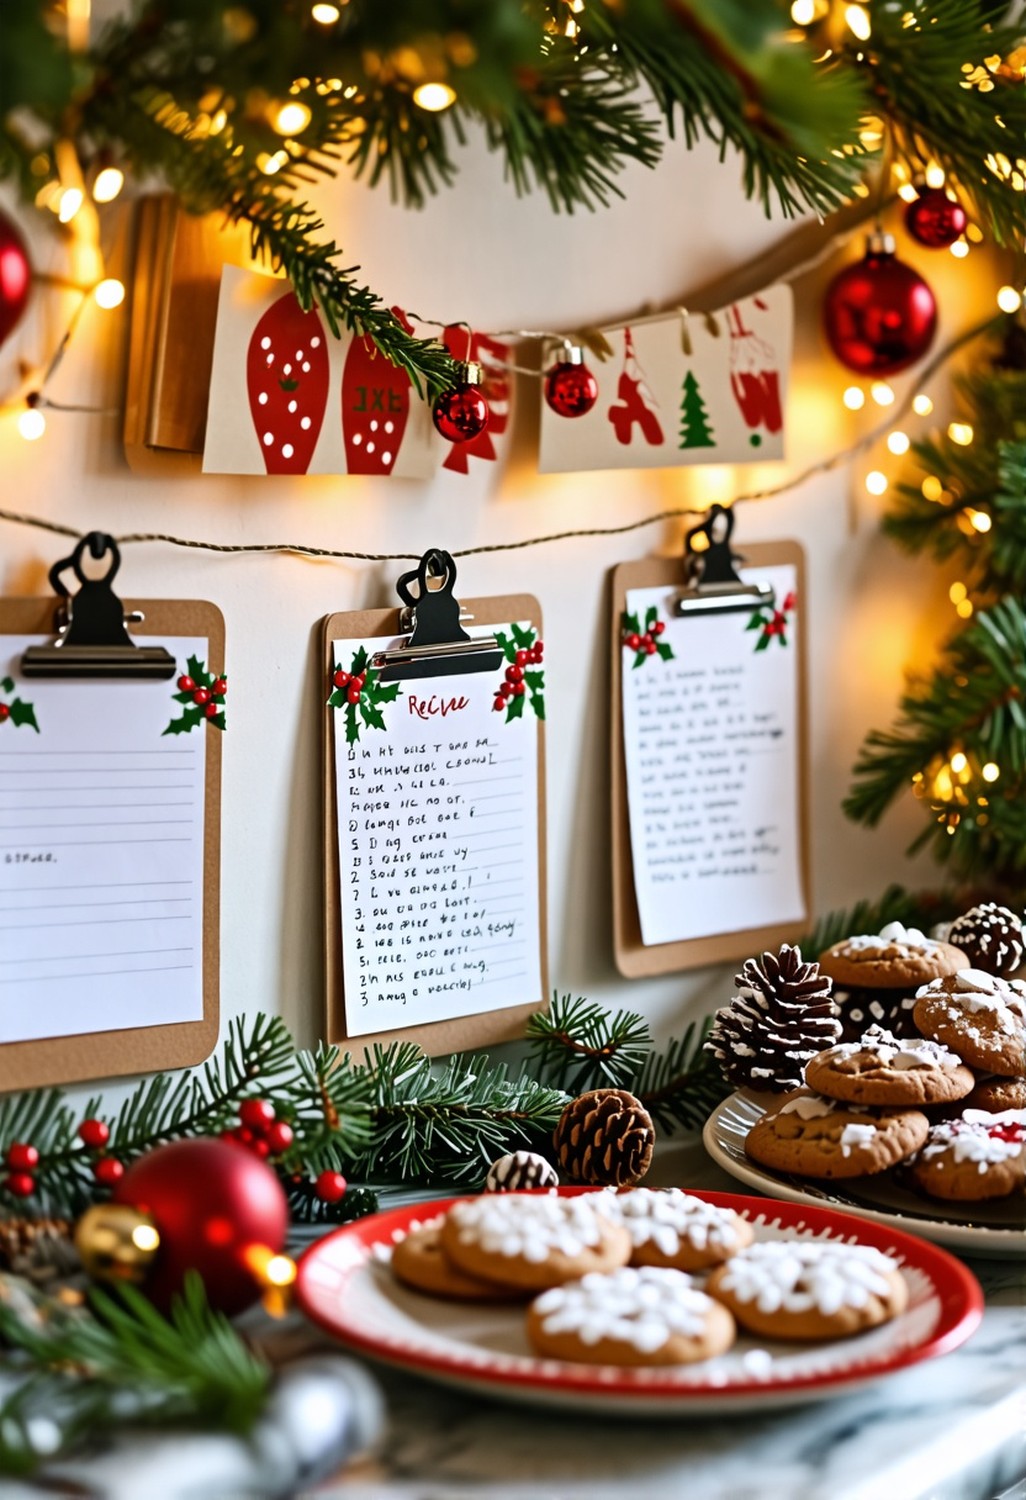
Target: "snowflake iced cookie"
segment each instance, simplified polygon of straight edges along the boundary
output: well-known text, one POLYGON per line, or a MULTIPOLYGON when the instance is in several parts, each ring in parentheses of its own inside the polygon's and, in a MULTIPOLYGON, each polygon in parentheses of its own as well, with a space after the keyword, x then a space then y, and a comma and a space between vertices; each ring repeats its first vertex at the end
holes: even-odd
POLYGON ((822 1178, 847 1178, 883 1172, 910 1155, 924 1143, 929 1127, 927 1117, 913 1108, 888 1108, 871 1110, 866 1106, 841 1103, 806 1090, 790 1094, 775 1109, 764 1114, 751 1129, 745 1141, 746 1152, 755 1161, 774 1170, 805 1177, 822 1178))
POLYGON ((921 1038, 898 1038, 880 1026, 871 1026, 858 1041, 839 1044, 816 1055, 805 1068, 808 1087, 831 1099, 875 1106, 932 1105, 963 1098, 974 1088, 975 1076, 956 1053, 937 1042, 921 1038))
POLYGON ((593 1274, 547 1291, 533 1301, 527 1316, 527 1334, 534 1351, 547 1358, 619 1366, 661 1366, 693 1363, 721 1354, 733 1344, 736 1332, 733 1318, 725 1307, 694 1287, 689 1276, 665 1267, 621 1268, 605 1275, 593 1274))
POLYGON ((509 1288, 475 1278, 453 1266, 443 1251, 441 1241, 441 1219, 411 1231, 394 1246, 390 1259, 391 1270, 396 1278, 409 1287, 433 1296, 457 1301, 488 1302, 512 1300, 521 1294, 509 1288))
POLYGON ((604 1193, 565 1197, 515 1193, 490 1194, 456 1205, 447 1216, 441 1230, 442 1247, 450 1262, 467 1274, 507 1286, 538 1290, 559 1285, 592 1272, 606 1272, 627 1264, 631 1251, 630 1236, 622 1225, 600 1210, 604 1193))
POLYGON ((702 1270, 721 1263, 753 1241, 753 1231, 748 1222, 732 1210, 715 1206, 676 1188, 662 1190, 639 1188, 619 1194, 616 1200, 622 1222, 631 1237, 632 1246, 631 1265, 675 1268, 682 1271, 702 1270))
POLYGON ((915 1024, 922 1034, 956 1051, 968 1066, 981 1071, 1011 1078, 1021 1078, 1026 1072, 1026 985, 1019 981, 1007 981, 975 969, 963 969, 955 974, 934 981, 917 992, 914 1014, 915 1024))
POLYGON ((966 966, 966 955, 953 945, 928 938, 921 931, 893 922, 883 927, 879 934, 864 934, 852 936, 834 945, 821 954, 818 961, 822 972, 842 986, 895 989, 911 989, 966 966))
POLYGON ((952 1201, 979 1201, 1006 1196, 1022 1188, 1026 1179, 1026 1110, 1009 1110, 999 1114, 967 1109, 961 1119, 944 1121, 931 1127, 927 1141, 911 1166, 910 1174, 917 1187, 931 1196, 952 1201))
POLYGON ((818 1340, 847 1336, 884 1323, 905 1310, 909 1292, 896 1260, 871 1247, 831 1241, 763 1241, 753 1245, 710 1274, 707 1292, 724 1303, 742 1327, 763 1337, 799 1340, 818 1340))

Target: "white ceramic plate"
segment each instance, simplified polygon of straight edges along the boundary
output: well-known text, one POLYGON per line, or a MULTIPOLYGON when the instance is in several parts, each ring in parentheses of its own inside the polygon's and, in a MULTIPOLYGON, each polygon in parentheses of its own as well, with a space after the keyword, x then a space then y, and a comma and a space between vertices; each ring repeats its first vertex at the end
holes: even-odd
POLYGON ((740 1091, 723 1101, 708 1118, 703 1133, 704 1146, 715 1161, 733 1177, 772 1197, 800 1204, 825 1206, 894 1227, 967 1254, 987 1257, 1026 1258, 1026 1202, 1020 1197, 977 1204, 954 1205, 936 1204, 901 1186, 890 1174, 821 1184, 772 1171, 750 1160, 743 1147, 748 1132, 764 1112, 764 1105, 740 1091))
POLYGON ((827 1208, 804 1209, 739 1195, 699 1192, 695 1196, 736 1210, 752 1222, 757 1239, 827 1238, 866 1243, 898 1258, 911 1295, 907 1311, 889 1323, 855 1337, 804 1346, 742 1336, 726 1355, 693 1365, 631 1370, 535 1357, 526 1341, 524 1306, 460 1304, 423 1295, 396 1282, 387 1263, 394 1242, 414 1226, 444 1212, 457 1199, 392 1210, 352 1222, 316 1243, 300 1260, 296 1299, 307 1316, 351 1347, 378 1360, 441 1383, 501 1400, 594 1413, 673 1418, 767 1410, 837 1396, 959 1347, 977 1327, 982 1313, 982 1293, 972 1273, 942 1250, 894 1230, 852 1220, 827 1208))

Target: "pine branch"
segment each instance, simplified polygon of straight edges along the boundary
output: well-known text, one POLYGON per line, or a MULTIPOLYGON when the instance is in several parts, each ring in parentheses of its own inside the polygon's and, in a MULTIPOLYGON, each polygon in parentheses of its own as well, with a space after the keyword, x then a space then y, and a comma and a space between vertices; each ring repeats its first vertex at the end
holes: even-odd
POLYGON ((712 1025, 712 1018, 706 1017, 700 1023, 690 1022, 681 1038, 670 1041, 662 1053, 650 1053, 630 1088, 649 1112, 658 1127, 671 1132, 679 1128, 687 1130, 700 1130, 709 1114, 730 1091, 730 1085, 725 1083, 717 1061, 704 1047, 712 1025))
POLYGON ((531 1055, 546 1082, 573 1095, 595 1087, 623 1087, 637 1074, 651 1045, 651 1033, 643 1017, 628 1011, 619 1011, 612 1015, 603 1008, 584 999, 556 995, 549 1013, 538 1012, 529 1019, 525 1034, 532 1040, 531 1055))
POLYGON ((957 905, 949 910, 949 903, 931 893, 912 894, 898 884, 891 884, 879 898, 860 900, 852 908, 835 910, 822 916, 810 931, 798 940, 797 945, 807 960, 813 960, 828 948, 854 934, 876 934, 889 922, 901 922, 904 926, 925 929, 956 914, 957 905))

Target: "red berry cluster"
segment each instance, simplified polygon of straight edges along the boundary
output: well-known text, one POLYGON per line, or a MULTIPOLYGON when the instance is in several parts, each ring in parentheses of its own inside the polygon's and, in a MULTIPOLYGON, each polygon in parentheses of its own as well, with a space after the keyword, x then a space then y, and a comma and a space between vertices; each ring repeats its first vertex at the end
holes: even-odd
POLYGON ((224 1141, 244 1147, 262 1159, 279 1156, 290 1148, 294 1139, 293 1129, 286 1121, 277 1119, 274 1106, 267 1099, 251 1098, 243 1101, 239 1109, 240 1125, 236 1128, 222 1132, 220 1138, 224 1141))
POLYGON ((643 635, 633 631, 623 636, 623 644, 635 652, 642 651, 649 655, 655 654, 658 648, 656 639, 665 632, 665 622, 657 621, 643 635))
POLYGON ((337 669, 333 677, 334 686, 338 689, 345 689, 348 702, 354 705, 358 703, 366 682, 366 672, 355 674, 348 673, 341 669, 337 669))
POLYGON ((528 649, 522 648, 517 650, 514 663, 506 668, 504 681, 500 687, 494 701, 494 711, 505 711, 511 697, 521 697, 525 694, 524 667, 542 663, 544 654, 544 643, 539 639, 528 649))
MULTIPOLYGON (((9 1173, 3 1181, 3 1187, 14 1196, 28 1198, 34 1193, 36 1186, 35 1174, 41 1159, 39 1150, 29 1142, 13 1142, 7 1150, 4 1160, 9 1173)), ((79 1126, 76 1134, 89 1151, 103 1152, 110 1138, 109 1127, 101 1119, 87 1118, 79 1126)), ((120 1160, 105 1154, 98 1157, 93 1167, 93 1175, 97 1181, 107 1186, 113 1186, 123 1176, 124 1167, 120 1160)))
POLYGON ((209 688, 198 686, 192 677, 186 674, 179 677, 177 685, 182 693, 191 693, 194 704, 203 708, 206 718, 213 718, 221 711, 227 690, 227 680, 221 677, 215 678, 209 688))
POLYGON ((10 709, 8 705, 4 703, 0 703, 0 723, 1 723, 8 719, 10 715, 10 709))

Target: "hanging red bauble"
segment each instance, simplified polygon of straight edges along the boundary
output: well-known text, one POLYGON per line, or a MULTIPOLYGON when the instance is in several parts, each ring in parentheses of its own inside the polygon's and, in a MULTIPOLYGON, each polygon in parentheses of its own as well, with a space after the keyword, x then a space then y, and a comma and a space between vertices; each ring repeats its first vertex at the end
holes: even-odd
POLYGON ((160 1238, 159 1250, 144 1285, 155 1305, 166 1310, 190 1268, 201 1274, 211 1306, 232 1315, 259 1299, 265 1287, 255 1272, 262 1260, 283 1248, 289 1219, 286 1195, 274 1172, 252 1153, 210 1138, 181 1140, 157 1148, 133 1163, 116 1188, 113 1201, 135 1207, 151 1217, 160 1238))
POLYGON ((599 390, 598 381, 584 363, 582 350, 576 346, 568 346, 558 358, 556 363, 546 376, 545 385, 545 398, 549 406, 557 415, 568 418, 583 416, 593 408, 598 398, 599 390))
POLYGON ((25 311, 31 287, 31 267, 24 240, 13 222, 0 210, 0 345, 4 342, 25 311))
POLYGON ((451 390, 438 397, 434 404, 432 415, 435 427, 442 437, 453 443, 466 443, 482 433, 488 425, 489 409, 487 401, 479 385, 483 377, 482 365, 468 361, 460 367, 459 383, 451 390))
POLYGON ((898 373, 924 356, 934 339, 938 313, 933 293, 921 275, 895 257, 893 237, 877 234, 868 238, 865 258, 846 267, 834 278, 826 292, 823 309, 824 328, 828 342, 836 357, 850 370, 863 377, 882 377, 898 373))
POLYGON ((919 197, 907 205, 904 218, 906 229, 913 239, 926 248, 939 249, 951 246, 965 231, 968 221, 967 213, 959 202, 949 197, 944 189, 925 187, 919 190, 919 197))

